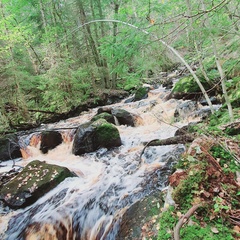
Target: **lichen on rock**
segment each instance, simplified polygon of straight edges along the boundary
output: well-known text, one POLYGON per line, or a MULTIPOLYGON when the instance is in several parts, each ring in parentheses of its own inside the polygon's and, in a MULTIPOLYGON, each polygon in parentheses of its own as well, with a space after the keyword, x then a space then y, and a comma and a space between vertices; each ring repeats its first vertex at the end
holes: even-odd
POLYGON ((15 209, 28 206, 33 203, 41 197, 46 193, 55 187, 66 178, 75 176, 77 176, 68 169, 64 167, 59 166, 45 163, 38 160, 34 160, 27 165, 18 175, 2 187, 0 191, 0 200, 4 201, 6 205, 7 205, 11 208, 15 209))

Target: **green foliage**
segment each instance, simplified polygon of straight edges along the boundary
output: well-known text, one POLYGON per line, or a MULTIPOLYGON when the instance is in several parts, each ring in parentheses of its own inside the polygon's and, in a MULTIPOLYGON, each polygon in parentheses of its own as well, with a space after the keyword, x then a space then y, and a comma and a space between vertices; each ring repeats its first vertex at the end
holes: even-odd
POLYGON ((217 159, 219 159, 219 164, 220 164, 222 168, 225 173, 229 173, 231 172, 235 173, 240 170, 240 166, 239 164, 232 155, 231 153, 222 147, 218 145, 214 145, 210 150, 211 154, 217 159))
POLYGON ((131 73, 133 74, 129 74, 126 78, 126 79, 121 82, 118 82, 117 86, 120 88, 122 88, 126 91, 131 91, 139 87, 141 84, 140 76, 137 74, 131 73))
POLYGON ((172 195, 173 198, 176 203, 180 205, 182 209, 188 209, 191 207, 193 200, 194 194, 199 191, 199 184, 203 181, 205 176, 204 175, 205 167, 203 163, 199 164, 192 164, 190 168, 188 170, 188 174, 186 179, 182 180, 178 186, 175 189, 172 195))
POLYGON ((174 168, 177 169, 181 169, 186 170, 184 169, 189 169, 190 165, 195 164, 193 163, 197 163, 197 159, 189 155, 190 156, 182 157, 175 166, 174 168))
POLYGON ((228 240, 232 240, 234 239, 232 236, 231 232, 228 227, 225 226, 221 224, 214 224, 214 221, 212 224, 208 224, 206 227, 202 227, 198 225, 194 225, 190 226, 187 225, 182 228, 181 231, 180 237, 184 240, 189 240, 197 238, 197 239, 202 240, 217 240, 221 239, 228 240), (216 233, 212 232, 215 231, 216 231, 216 233), (214 231, 213 229, 214 227, 214 231))
POLYGON ((162 212, 159 224, 160 226, 160 228, 158 232, 158 240, 168 240, 172 239, 172 231, 176 224, 178 220, 177 216, 174 213, 174 207, 172 206, 170 206, 167 210, 162 212))

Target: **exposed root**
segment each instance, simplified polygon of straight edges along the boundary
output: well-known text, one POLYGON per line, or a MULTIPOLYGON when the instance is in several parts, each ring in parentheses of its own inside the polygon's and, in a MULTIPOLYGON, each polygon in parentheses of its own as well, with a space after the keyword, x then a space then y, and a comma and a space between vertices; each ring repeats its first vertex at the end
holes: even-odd
POLYGON ((178 222, 174 229, 174 240, 180 240, 180 230, 183 225, 193 214, 198 208, 202 206, 202 204, 199 204, 192 206, 185 215, 182 216, 178 222))

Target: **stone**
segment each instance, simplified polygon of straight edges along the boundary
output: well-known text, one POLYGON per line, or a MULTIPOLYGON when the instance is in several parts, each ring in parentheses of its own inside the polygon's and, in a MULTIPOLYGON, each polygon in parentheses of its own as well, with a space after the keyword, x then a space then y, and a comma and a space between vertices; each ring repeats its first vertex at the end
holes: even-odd
POLYGON ((104 119, 98 119, 97 121, 85 123, 85 124, 80 125, 77 131, 73 141, 72 153, 76 155, 80 155, 82 154, 96 151, 97 149, 104 148, 110 149, 114 147, 117 147, 121 145, 121 140, 120 135, 118 130, 113 124, 109 123, 104 119))
POLYGON ((178 105, 175 111, 174 116, 176 118, 179 120, 185 119, 190 116, 193 116, 193 114, 197 109, 198 111, 198 107, 197 103, 189 100, 190 101, 186 101, 178 105))
POLYGON ((129 112, 123 109, 113 109, 112 111, 112 115, 116 117, 118 121, 119 125, 125 125, 134 127, 135 126, 137 121, 138 121, 137 119, 138 117, 136 115, 129 112))
POLYGON ((107 113, 111 114, 112 108, 113 107, 104 106, 99 108, 98 107, 97 114, 105 113, 107 113))
POLYGON ((45 163, 38 160, 34 160, 27 165, 18 175, 2 187, 0 191, 0 200, 1 200, 12 209, 16 209, 25 207, 30 205, 36 201, 46 193, 55 187, 66 178, 75 176, 77 176, 68 169, 64 167, 59 166, 45 163))
POLYGON ((139 88, 138 88, 134 96, 134 97, 133 101, 138 101, 144 99, 148 97, 149 87, 141 87, 139 88))
POLYGON ((49 150, 53 149, 57 146, 61 144, 63 140, 62 137, 62 136, 59 132, 55 131, 46 131, 42 133, 41 138, 41 142, 40 149, 43 153, 47 153, 49 150))
POLYGON ((148 196, 147 196, 131 205, 122 216, 121 221, 119 225, 119 229, 115 240, 143 239, 147 237, 152 237, 157 236, 158 232, 157 228, 160 217, 160 207, 163 205, 161 192, 157 192, 152 193, 148 196))
POLYGON ((8 160, 22 157, 19 144, 17 135, 13 134, 9 134, 11 135, 7 135, 0 139, 0 161, 6 161, 8 160))

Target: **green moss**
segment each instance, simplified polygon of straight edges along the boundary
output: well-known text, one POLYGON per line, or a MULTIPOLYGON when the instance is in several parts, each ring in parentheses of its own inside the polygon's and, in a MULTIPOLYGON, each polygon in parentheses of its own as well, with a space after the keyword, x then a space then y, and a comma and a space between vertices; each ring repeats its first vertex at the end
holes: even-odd
POLYGON ((223 148, 219 145, 214 145, 210 150, 210 151, 212 155, 215 159, 220 159, 219 162, 222 168, 225 173, 229 173, 231 172, 235 173, 240 170, 240 165, 235 159, 231 153, 223 148))
POLYGON ((192 205, 194 195, 198 190, 199 192, 199 184, 203 181, 204 177, 205 166, 202 164, 192 164, 188 171, 188 174, 186 179, 181 181, 179 185, 174 189, 172 196, 174 200, 177 204, 181 205, 182 209, 189 209, 192 205))
POLYGON ((134 99, 136 101, 143 99, 147 94, 148 93, 148 89, 145 87, 142 87, 138 88, 135 94, 134 99))
MULTIPOLYGON (((232 231, 230 227, 227 223, 223 223, 220 219, 209 220, 209 218, 205 218, 205 220, 208 224, 204 227, 200 227, 200 223, 193 215, 189 218, 195 223, 192 225, 184 224, 180 230, 180 240, 191 240, 195 239, 206 240, 218 240, 220 239, 233 240, 232 231)), ((179 220, 177 213, 179 210, 182 214, 186 213, 181 211, 181 209, 175 209, 171 205, 167 210, 163 212, 159 221, 159 225, 160 227, 158 233, 158 240, 173 240, 173 234, 174 228, 179 220)))
POLYGON ((121 141, 119 132, 115 125, 112 124, 107 122, 105 119, 100 119, 92 123, 92 126, 96 128, 95 133, 95 144, 99 147, 110 147, 119 146, 121 145, 121 141))
POLYGON ((109 123, 104 123, 106 124, 103 124, 97 128, 97 138, 101 141, 108 141, 112 139, 113 140, 120 138, 120 135, 116 127, 113 125, 109 123))
POLYGON ((217 240, 221 239, 228 240, 232 240, 234 239, 231 234, 231 231, 226 226, 218 224, 217 225, 213 225, 211 226, 210 224, 205 227, 202 227, 198 225, 194 225, 190 226, 187 225, 182 228, 180 234, 180 238, 183 240, 190 240, 194 239, 203 240, 217 240), (213 228, 218 232, 214 233, 212 230, 213 228))
POLYGON ((161 217, 159 223, 160 227, 158 233, 158 240, 171 240, 172 238, 173 233, 173 229, 177 223, 178 222, 178 218, 176 214, 174 212, 174 207, 172 206, 170 206, 166 211, 162 212, 161 217))
MULTIPOLYGON (((180 79, 175 85, 173 89, 173 93, 180 92, 184 93, 188 93, 201 92, 201 91, 198 85, 192 76, 188 76, 180 79)), ((201 81, 201 82, 203 85, 205 89, 205 90, 209 88, 209 84, 204 80, 201 81)))
POLYGON ((113 118, 114 117, 110 114, 106 112, 102 112, 104 113, 101 113, 95 116, 90 120, 95 121, 97 121, 98 119, 102 119, 101 118, 106 120, 107 121, 111 121, 113 118))

